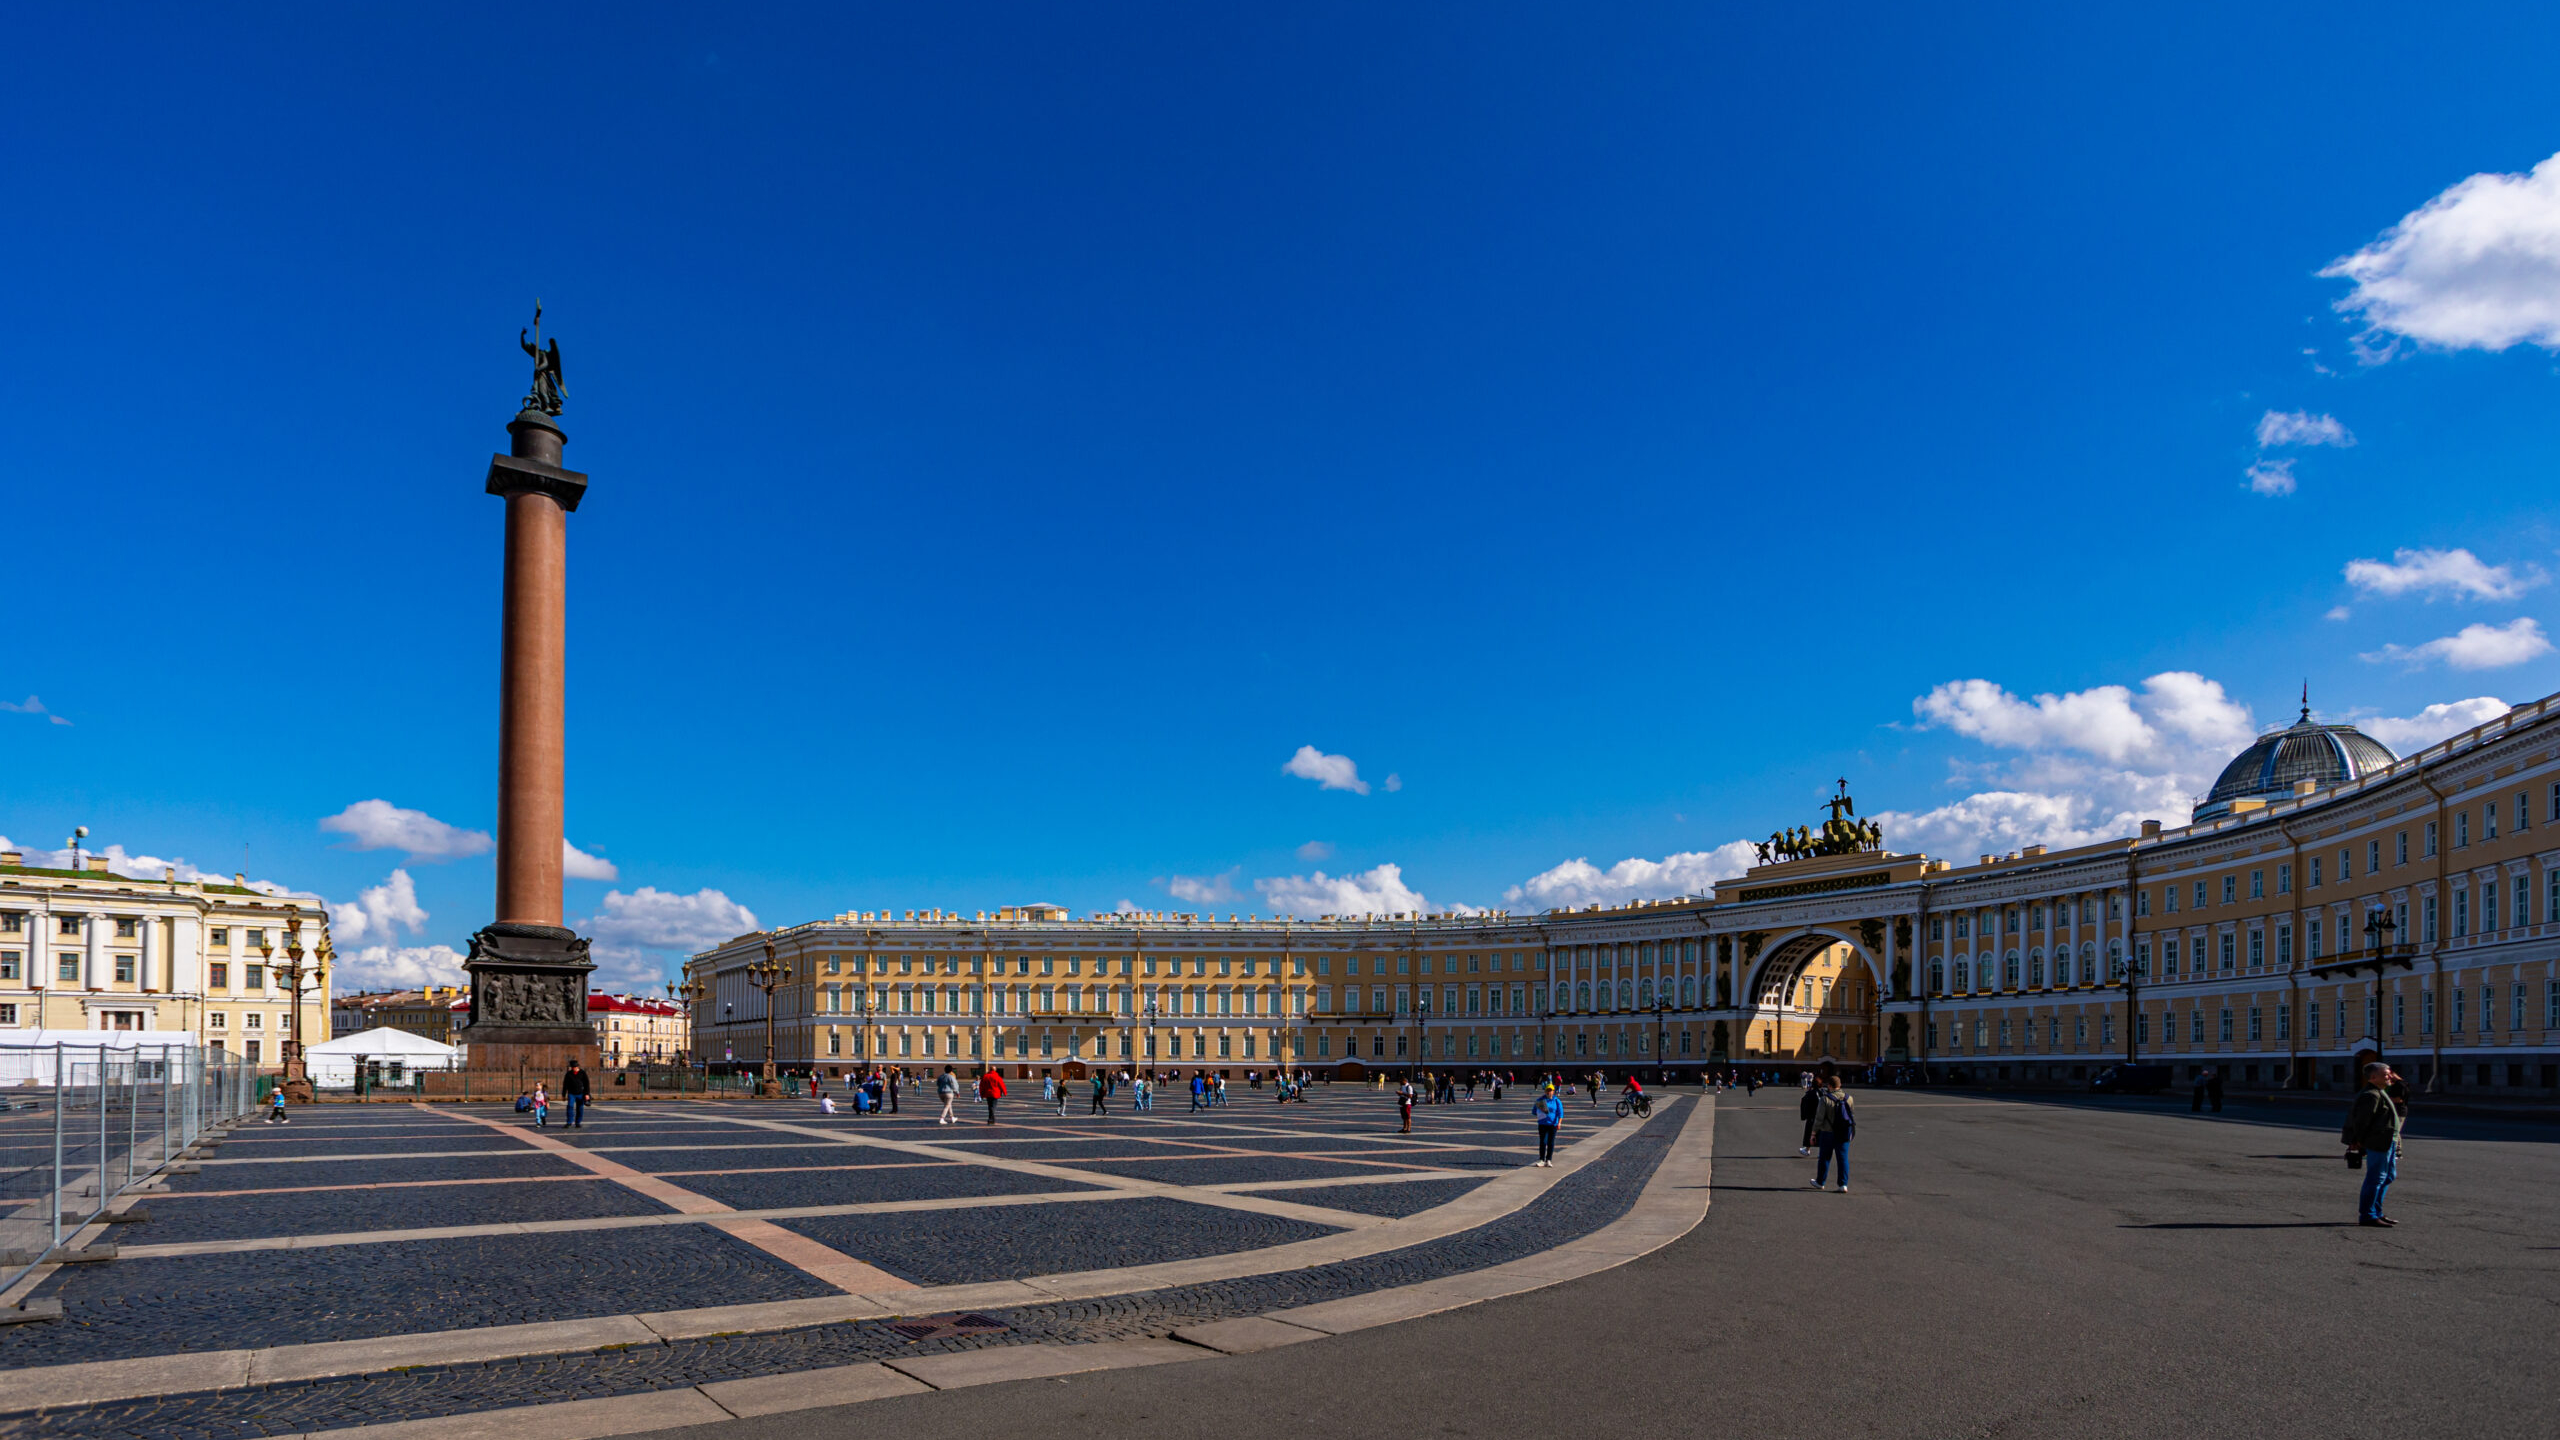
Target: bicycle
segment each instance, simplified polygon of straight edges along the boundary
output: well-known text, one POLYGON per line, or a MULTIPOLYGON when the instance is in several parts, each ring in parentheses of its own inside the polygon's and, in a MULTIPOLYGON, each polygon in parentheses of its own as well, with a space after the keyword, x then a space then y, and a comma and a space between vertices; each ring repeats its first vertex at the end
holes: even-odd
POLYGON ((1631 1114, 1639 1118, 1649 1118, 1652 1107, 1650 1097, 1640 1094, 1635 1096, 1621 1099, 1616 1103, 1615 1112, 1619 1118, 1625 1118, 1631 1114))

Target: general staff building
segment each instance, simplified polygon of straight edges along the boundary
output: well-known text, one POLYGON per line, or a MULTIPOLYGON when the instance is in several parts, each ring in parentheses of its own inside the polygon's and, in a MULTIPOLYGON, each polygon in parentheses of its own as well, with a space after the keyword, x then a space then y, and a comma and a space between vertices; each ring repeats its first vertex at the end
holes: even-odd
POLYGON ((2302 718, 2237 755, 2187 823, 2063 850, 2033 846, 1964 863, 1890 851, 1871 829, 1835 820, 1832 845, 1800 845, 1703 896, 1542 913, 1340 915, 1304 920, 1145 913, 1073 918, 1057 907, 1025 906, 984 914, 860 912, 735 938, 688 961, 701 1052, 713 1061, 776 1062, 791 1069, 1001 1064, 1015 1078, 1083 1075, 1091 1067, 1242 1071, 1283 1066, 1356 1079, 1379 1069, 1695 1069, 1714 1064, 1919 1063, 1989 1083, 2070 1083, 2124 1059, 2221 1072, 2231 1083, 2346 1088, 2349 1056, 2376 1048, 2433 1088, 2555 1090, 2560 1076, 2560 697, 2555 695, 2404 758, 2353 728, 2302 718))

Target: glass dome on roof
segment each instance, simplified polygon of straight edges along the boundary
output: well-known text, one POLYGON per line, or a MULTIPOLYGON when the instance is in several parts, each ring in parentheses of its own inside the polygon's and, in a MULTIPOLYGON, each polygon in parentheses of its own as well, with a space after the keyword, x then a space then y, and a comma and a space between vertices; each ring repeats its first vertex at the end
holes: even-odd
POLYGON ((2298 721, 2291 727, 2262 735, 2227 765, 2202 804, 2194 808, 2193 819, 2204 820, 2230 812, 2234 800, 2251 799, 2270 801, 2291 796, 2298 781, 2308 780, 2323 788, 2352 781, 2390 766, 2399 758, 2387 747, 2350 725, 2314 722, 2306 704, 2298 721))

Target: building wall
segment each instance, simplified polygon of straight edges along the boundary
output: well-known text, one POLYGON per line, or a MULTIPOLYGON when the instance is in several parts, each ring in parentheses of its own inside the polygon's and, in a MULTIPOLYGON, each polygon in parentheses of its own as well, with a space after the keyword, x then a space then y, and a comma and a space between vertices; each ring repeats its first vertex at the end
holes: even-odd
POLYGON ((1070 1062, 1142 1063, 1189 1068, 1269 1068, 1281 1053, 1307 1065, 1573 1067, 1881 1059, 1960 1067, 1985 1079, 2072 1081, 2121 1058, 2220 1068, 2236 1083, 2274 1083, 2296 1063, 2322 1084, 2341 1084, 2347 1056, 2369 1043, 2455 1085, 2560 1089, 2560 699, 2540 701, 2361 780, 2217 819, 2054 853, 2036 847, 1966 865, 1887 853, 1764 866, 1699 898, 1523 916, 1340 917, 1289 922, 1179 915, 1076 920, 856 914, 736 939, 692 958, 687 974, 709 988, 694 1013, 707 1059, 763 1060, 768 996, 746 973, 770 943, 787 976, 771 996, 777 1061, 788 1066, 1000 1062, 1032 1071, 1070 1062), (2365 927, 2375 912, 2399 924, 2388 952, 2365 927))
POLYGON ((316 952, 327 935, 326 911, 316 902, 294 902, 235 885, 128 878, 98 870, 50 870, 19 865, 17 852, 0 852, 0 1029, 179 1031, 243 1056, 254 1052, 261 1064, 278 1064, 295 1008, 276 972, 291 919, 300 918, 305 958, 300 1014, 307 1044, 329 1038, 327 981, 317 974, 316 952))

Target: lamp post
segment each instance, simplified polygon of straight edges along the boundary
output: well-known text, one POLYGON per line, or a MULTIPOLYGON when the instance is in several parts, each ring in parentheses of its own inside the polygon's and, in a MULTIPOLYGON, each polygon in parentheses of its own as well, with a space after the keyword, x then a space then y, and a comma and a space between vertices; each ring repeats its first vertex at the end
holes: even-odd
POLYGON ((1656 1015, 1657 1029, 1655 1052, 1657 1064, 1657 1087, 1668 1087, 1667 1053, 1664 1046, 1667 1035, 1667 1015, 1673 1005, 1668 996, 1658 996, 1653 1007, 1656 1015))
POLYGON ((1426 986, 1416 986, 1416 1054, 1411 1070, 1418 1078, 1422 1073, 1421 1066, 1428 1057, 1428 1033, 1427 1026, 1431 1004, 1430 989, 1426 986))
POLYGON ((281 978, 289 1000, 288 1037, 283 1043, 281 1085, 294 1103, 309 1103, 313 1096, 301 1043, 303 979, 308 973, 325 988, 327 964, 334 953, 325 935, 314 951, 307 952, 301 942, 302 919, 298 906, 287 906, 285 963, 274 962, 274 946, 262 943, 260 949, 272 972, 281 978), (311 964, 305 965, 305 954, 311 955, 311 964))
POLYGON ((1156 1068, 1154 1032, 1160 1013, 1158 1000, 1153 993, 1149 993, 1140 1010, 1144 1032, 1143 1052, 1140 1058, 1138 1073, 1151 1075, 1156 1068))
POLYGON ((779 1090, 776 1058, 776 1017, 773 995, 788 976, 790 968, 778 960, 774 944, 769 939, 763 943, 764 960, 748 964, 745 970, 750 982, 765 992, 767 1005, 765 1045, 758 1094, 775 1095, 779 1090))
POLYGON ((689 1058, 691 1045, 701 1025, 696 1012, 708 992, 709 986, 700 979, 689 977, 681 982, 667 982, 665 987, 672 1002, 681 1003, 684 1007, 687 1019, 687 1033, 688 1045, 679 1051, 679 1059, 689 1058))
POLYGON ((2128 954, 2114 956, 2110 965, 2112 977, 2122 988, 2127 1000, 2126 1047, 2126 1063, 2130 1065, 2138 1063, 2138 1031, 2140 977, 2133 958, 2128 954))

